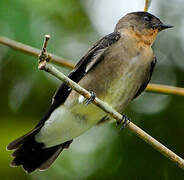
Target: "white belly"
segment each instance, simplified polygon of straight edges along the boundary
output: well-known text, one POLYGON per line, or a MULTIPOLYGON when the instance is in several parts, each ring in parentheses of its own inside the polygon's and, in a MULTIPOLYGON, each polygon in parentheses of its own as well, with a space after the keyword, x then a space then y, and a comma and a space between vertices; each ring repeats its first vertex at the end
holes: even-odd
POLYGON ((57 145, 65 142, 79 136, 97 123, 101 118, 105 116, 105 112, 104 112, 94 105, 92 104, 86 105, 82 103, 83 104, 77 104, 72 108, 69 110, 63 105, 59 107, 52 113, 50 117, 45 123, 43 127, 40 132, 36 135, 35 139, 37 142, 41 142, 45 144, 45 147, 49 147, 57 145))

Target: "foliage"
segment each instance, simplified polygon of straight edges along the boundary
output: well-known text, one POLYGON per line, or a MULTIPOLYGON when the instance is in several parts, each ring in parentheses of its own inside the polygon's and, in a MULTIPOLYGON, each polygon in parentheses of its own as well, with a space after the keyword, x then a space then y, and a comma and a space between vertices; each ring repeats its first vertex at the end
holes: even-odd
MULTIPOLYGON (((21 168, 10 168, 9 163, 11 159, 10 152, 6 152, 5 148, 8 142, 30 130, 39 120, 46 111, 51 101, 52 96, 60 82, 43 72, 37 71, 37 63, 34 58, 27 56, 0 45, 0 90, 1 94, 0 99, 1 141, 0 162, 0 176, 4 179, 76 179, 165 179, 170 180, 184 178, 184 172, 178 168, 171 162, 142 141, 126 130, 120 132, 115 125, 106 125, 94 128, 75 140, 70 149, 65 151, 48 171, 42 172, 37 172, 30 176, 24 173, 21 168)), ((15 1, 8 0, 0 2, 0 21, 1 23, 0 34, 30 45, 34 47, 41 48, 43 34, 50 33, 52 38, 49 44, 49 50, 58 55, 77 61, 87 49, 91 43, 97 40, 98 35, 90 21, 84 5, 84 1, 68 0, 55 0, 51 1, 35 0, 29 1, 17 0, 15 1)), ((154 137, 159 140, 184 158, 184 148, 183 141, 184 137, 183 130, 184 125, 183 118, 183 97, 171 96, 146 93, 139 98, 128 108, 127 113, 133 120, 154 137)), ((152 82, 182 86, 184 77, 183 70, 184 66, 182 59, 184 53, 183 46, 182 24, 183 20, 182 14, 183 8, 179 1, 168 0, 167 2, 157 1, 158 7, 157 15, 169 23, 175 25, 175 29, 160 35, 154 47, 155 53, 158 58, 158 64, 152 82), (172 10, 172 14, 167 12, 172 10)))

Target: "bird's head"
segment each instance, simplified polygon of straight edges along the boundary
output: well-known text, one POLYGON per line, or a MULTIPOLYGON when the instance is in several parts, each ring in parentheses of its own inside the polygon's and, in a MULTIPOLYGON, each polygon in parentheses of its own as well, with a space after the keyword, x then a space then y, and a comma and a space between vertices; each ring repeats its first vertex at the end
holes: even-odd
POLYGON ((152 44, 156 37, 158 33, 159 32, 166 29, 174 27, 173 26, 162 23, 160 19, 153 15, 147 12, 133 12, 131 13, 130 13, 121 18, 117 24, 115 30, 120 31, 122 30, 120 29, 127 29, 133 32, 138 36, 146 40, 146 39, 152 44))

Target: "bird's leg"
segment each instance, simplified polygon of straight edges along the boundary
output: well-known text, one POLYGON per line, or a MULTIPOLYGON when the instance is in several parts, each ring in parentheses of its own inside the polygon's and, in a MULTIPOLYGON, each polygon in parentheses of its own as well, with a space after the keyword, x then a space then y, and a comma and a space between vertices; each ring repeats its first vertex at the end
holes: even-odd
POLYGON ((125 128, 129 123, 130 121, 130 119, 127 115, 123 114, 122 117, 123 118, 119 121, 117 121, 117 125, 121 125, 122 123, 121 129, 125 128))
POLYGON ((95 101, 93 100, 97 97, 96 96, 95 92, 94 92, 91 90, 89 91, 91 95, 89 99, 86 100, 86 105, 88 105, 92 103, 92 101, 95 101))

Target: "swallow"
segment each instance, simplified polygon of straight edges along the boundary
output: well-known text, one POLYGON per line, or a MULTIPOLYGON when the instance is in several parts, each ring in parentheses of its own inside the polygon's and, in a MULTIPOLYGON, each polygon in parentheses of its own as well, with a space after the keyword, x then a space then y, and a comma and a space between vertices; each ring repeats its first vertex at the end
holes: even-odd
MULTIPOLYGON (((152 50, 152 46, 159 32, 172 27, 172 26, 163 24, 160 19, 147 12, 132 12, 121 18, 117 24, 113 32, 107 35, 95 43, 81 59, 70 73, 68 77, 84 88, 90 91, 100 99, 107 103, 117 111, 123 113, 128 104, 143 92, 150 80, 156 63, 156 58, 152 50)), ((93 104, 88 102, 86 106, 86 99, 82 96, 63 83, 57 91, 53 98, 53 101, 48 110, 41 120, 32 131, 10 143, 7 147, 7 150, 14 150, 12 155, 14 158, 10 166, 22 166, 26 172, 30 173, 37 169, 42 170, 47 170, 64 149, 69 147, 74 138, 78 137, 92 127, 103 122, 107 122, 112 120, 105 112, 93 104)))

